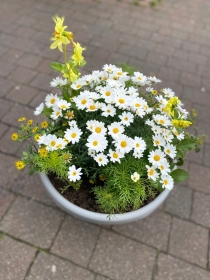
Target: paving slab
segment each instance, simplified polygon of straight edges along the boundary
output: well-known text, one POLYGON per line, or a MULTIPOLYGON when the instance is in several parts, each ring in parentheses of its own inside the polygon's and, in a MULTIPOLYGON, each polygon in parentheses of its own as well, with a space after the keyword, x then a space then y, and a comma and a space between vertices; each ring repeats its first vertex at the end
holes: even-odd
POLYGON ((156 270, 154 280, 166 280, 164 279, 171 280, 208 280, 210 277, 210 272, 186 262, 173 257, 173 256, 168 255, 161 253, 158 257, 156 270))
POLYGON ((139 279, 150 280, 152 275, 156 254, 155 250, 139 243, 118 235, 117 234, 103 229, 102 231, 89 266, 93 270, 104 275, 116 280, 134 280, 139 279))
POLYGON ((145 219, 144 219, 134 222, 122 225, 119 225, 113 226, 113 230, 119 233, 147 244, 152 246, 160 250, 166 251, 168 242, 169 233, 171 225, 171 216, 162 212, 163 211, 157 211, 145 219))
POLYGON ((0 220, 6 212, 8 208, 9 208, 11 204, 14 200, 15 199, 15 195, 12 193, 8 191, 7 190, 0 187, 0 220))
POLYGON ((64 217, 63 213, 51 207, 48 207, 29 199, 22 197, 17 197, 15 201, 12 206, 4 217, 0 225, 0 230, 1 230, 17 238, 39 247, 44 248, 50 248, 64 217))
POLYGON ((198 164, 191 163, 189 169, 190 177, 189 175, 188 183, 188 187, 198 191, 201 191, 208 194, 210 193, 210 168, 198 165, 198 164))
POLYGON ((174 217, 173 220, 171 232, 170 236, 169 249, 169 253, 177 257, 200 266, 206 268, 207 264, 207 258, 206 258, 208 250, 208 230, 202 227, 189 222, 174 217))
POLYGON ((96 244, 100 230, 101 229, 97 226, 69 216, 67 216, 56 238, 52 248, 51 252, 59 256, 63 257, 72 261, 75 263, 80 264, 84 267, 87 267, 96 244))
POLYGON ((192 211, 191 220, 196 222, 197 223, 206 227, 210 228, 210 195, 198 192, 195 192, 194 195, 192 211))
POLYGON ((52 280, 50 279, 63 280, 83 280, 81 279, 89 280, 93 280, 95 279, 95 275, 91 272, 83 268, 69 262, 61 259, 55 256, 47 254, 43 252, 41 252, 35 260, 32 266, 28 275, 25 279, 26 280, 36 280, 47 279, 52 280))
POLYGON ((7 236, 5 236, 0 239, 0 279, 5 280, 24 280, 24 278, 30 264, 35 256, 36 249, 23 243, 17 241, 7 236))

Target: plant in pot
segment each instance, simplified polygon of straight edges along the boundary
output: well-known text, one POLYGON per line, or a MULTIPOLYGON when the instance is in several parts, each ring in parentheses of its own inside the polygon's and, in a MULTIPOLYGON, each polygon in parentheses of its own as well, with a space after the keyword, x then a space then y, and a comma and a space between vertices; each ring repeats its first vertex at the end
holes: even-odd
POLYGON ((199 150, 202 139, 189 134, 186 130, 193 122, 180 100, 171 89, 165 88, 158 90, 153 87, 161 81, 155 77, 147 77, 140 72, 128 71, 113 65, 105 65, 101 71, 94 71, 88 75, 81 76, 79 68, 85 65, 83 54, 84 48, 74 41, 73 33, 66 30, 67 26, 63 26, 64 18, 55 17, 55 30, 51 49, 58 48, 64 55, 64 63, 54 62, 50 66, 61 74, 51 82, 53 90, 36 109, 33 114, 46 116, 46 120, 39 122, 27 120, 23 117, 19 119, 21 123, 19 132, 11 134, 14 141, 26 141, 30 144, 28 151, 23 151, 23 158, 16 163, 16 168, 21 169, 28 165, 32 175, 35 171, 40 172, 46 189, 59 206, 68 212, 85 220, 98 223, 122 223, 145 217, 157 208, 165 199, 176 182, 181 182, 187 178, 188 174, 178 166, 182 165, 186 153, 192 149, 199 150))

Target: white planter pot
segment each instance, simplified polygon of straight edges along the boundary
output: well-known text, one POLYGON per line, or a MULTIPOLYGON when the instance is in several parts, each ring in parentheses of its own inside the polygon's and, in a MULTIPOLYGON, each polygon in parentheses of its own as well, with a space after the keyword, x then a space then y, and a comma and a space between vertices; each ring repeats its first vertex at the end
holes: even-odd
POLYGON ((130 212, 121 214, 117 214, 111 217, 111 220, 108 216, 108 214, 103 214, 89 211, 79 207, 70 202, 61 195, 54 187, 50 181, 46 174, 39 174, 46 190, 55 203, 62 209, 66 212, 76 217, 91 223, 102 224, 107 224, 111 225, 116 224, 121 224, 131 222, 140 219, 144 218, 149 215, 159 207, 165 200, 169 194, 171 190, 165 190, 154 200, 150 203, 143 207, 137 210, 130 212))

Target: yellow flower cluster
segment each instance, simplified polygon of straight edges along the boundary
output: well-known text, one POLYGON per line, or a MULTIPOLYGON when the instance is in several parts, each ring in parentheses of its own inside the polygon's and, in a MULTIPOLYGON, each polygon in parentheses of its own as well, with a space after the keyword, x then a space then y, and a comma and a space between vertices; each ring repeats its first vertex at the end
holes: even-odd
POLYGON ((45 157, 47 156, 48 152, 45 147, 43 147, 39 149, 38 152, 40 155, 40 156, 45 157))
POLYGON ((179 101, 178 97, 175 96, 175 97, 170 98, 165 108, 165 112, 170 116, 171 115, 173 115, 173 111, 176 106, 180 103, 180 99, 179 101))
POLYGON ((172 119, 172 123, 171 121, 172 125, 174 125, 176 127, 180 127, 185 128, 189 127, 192 123, 192 122, 184 120, 182 120, 174 119, 173 121, 172 119))

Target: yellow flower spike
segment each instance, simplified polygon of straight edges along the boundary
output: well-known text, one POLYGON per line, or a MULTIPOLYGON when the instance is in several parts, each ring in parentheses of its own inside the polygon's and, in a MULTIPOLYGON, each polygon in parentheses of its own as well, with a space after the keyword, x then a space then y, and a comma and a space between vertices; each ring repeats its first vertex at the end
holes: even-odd
POLYGON ((74 61, 74 63, 75 65, 79 65, 83 62, 84 58, 82 55, 83 50, 85 50, 85 48, 81 48, 83 47, 78 43, 75 43, 74 51, 72 57, 71 57, 74 61))
POLYGON ((53 42, 50 47, 50 49, 54 49, 58 47, 58 48, 62 53, 63 51, 63 44, 66 45, 70 43, 70 41, 73 41, 73 34, 74 33, 70 32, 64 30, 68 27, 67 26, 63 26, 64 18, 64 17, 61 18, 57 16, 54 18, 55 26, 54 37, 50 39, 55 42, 53 42))
POLYGON ((17 169, 20 170, 24 168, 25 167, 25 163, 22 161, 17 161, 15 164, 17 169))
POLYGON ((13 141, 16 141, 18 138, 19 137, 17 133, 13 133, 11 137, 13 141))
POLYGON ((47 128, 48 126, 48 122, 47 121, 43 121, 41 124, 42 129, 43 128, 47 128))
POLYGON ((180 127, 185 128, 189 127, 192 123, 192 122, 184 120, 181 120, 175 119, 171 121, 172 125, 176 127, 180 127))

